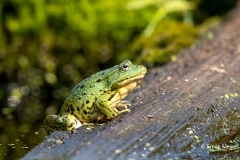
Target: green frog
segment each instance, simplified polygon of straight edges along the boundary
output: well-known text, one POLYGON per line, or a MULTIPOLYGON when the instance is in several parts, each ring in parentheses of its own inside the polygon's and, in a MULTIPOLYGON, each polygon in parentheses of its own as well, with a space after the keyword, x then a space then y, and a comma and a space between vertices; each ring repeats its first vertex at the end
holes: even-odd
POLYGON ((140 80, 146 75, 147 70, 144 66, 140 65, 134 65, 130 60, 124 60, 122 63, 113 67, 96 73, 85 79, 72 89, 70 94, 65 101, 58 115, 49 115, 45 118, 44 123, 45 130, 49 134, 55 131, 65 131, 69 130, 72 131, 86 124, 96 121, 106 121, 114 118, 120 114, 131 111, 127 107, 132 105, 127 101, 123 100, 137 85, 140 80))

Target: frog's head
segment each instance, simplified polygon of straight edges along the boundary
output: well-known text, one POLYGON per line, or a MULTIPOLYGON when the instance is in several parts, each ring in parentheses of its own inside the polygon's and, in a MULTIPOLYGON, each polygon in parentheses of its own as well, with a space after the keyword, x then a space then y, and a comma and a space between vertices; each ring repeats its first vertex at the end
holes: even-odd
POLYGON ((112 89, 123 89, 127 90, 127 92, 131 91, 137 84, 137 82, 141 80, 144 76, 146 74, 147 70, 144 66, 140 65, 136 65, 132 64, 132 62, 128 60, 124 60, 121 64, 117 65, 115 70, 111 73, 109 77, 110 87, 112 89))

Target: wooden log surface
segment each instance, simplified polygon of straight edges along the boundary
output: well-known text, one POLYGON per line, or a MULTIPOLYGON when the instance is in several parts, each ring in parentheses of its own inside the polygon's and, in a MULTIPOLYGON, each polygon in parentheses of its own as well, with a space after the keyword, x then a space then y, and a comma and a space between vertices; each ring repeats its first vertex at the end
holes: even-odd
POLYGON ((55 132, 49 136, 22 159, 125 159, 143 159, 147 158, 151 159, 174 158, 216 158, 226 155, 226 153, 221 154, 209 153, 207 145, 219 137, 224 128, 224 117, 230 121, 235 119, 240 112, 240 31, 240 4, 228 15, 227 19, 223 25, 213 32, 214 38, 211 40, 205 40, 201 43, 183 51, 178 57, 177 62, 172 62, 164 66, 149 70, 142 82, 141 88, 137 89, 126 98, 132 103, 131 112, 120 116, 102 125, 98 125, 93 128, 86 126, 79 128, 76 134, 68 132, 55 132))

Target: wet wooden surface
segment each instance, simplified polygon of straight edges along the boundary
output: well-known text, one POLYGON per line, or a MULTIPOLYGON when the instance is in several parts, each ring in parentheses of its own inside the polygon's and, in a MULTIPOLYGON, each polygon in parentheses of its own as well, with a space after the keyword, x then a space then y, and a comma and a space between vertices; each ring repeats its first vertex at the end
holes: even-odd
POLYGON ((152 159, 156 158, 160 159, 165 157, 172 158, 176 157, 183 158, 213 158, 224 156, 209 153, 206 146, 213 140, 219 136, 218 130, 222 127, 222 118, 230 112, 236 114, 240 113, 240 77, 240 4, 237 9, 232 11, 223 25, 213 32, 214 38, 211 40, 204 40, 201 44, 195 45, 181 53, 176 62, 172 62, 165 66, 159 67, 149 70, 142 82, 142 87, 130 94, 127 98, 132 104, 131 113, 127 113, 116 118, 103 125, 98 125, 92 129, 88 127, 82 127, 78 129, 76 135, 69 132, 55 132, 49 136, 40 144, 27 154, 23 159, 140 159, 148 158, 152 159))

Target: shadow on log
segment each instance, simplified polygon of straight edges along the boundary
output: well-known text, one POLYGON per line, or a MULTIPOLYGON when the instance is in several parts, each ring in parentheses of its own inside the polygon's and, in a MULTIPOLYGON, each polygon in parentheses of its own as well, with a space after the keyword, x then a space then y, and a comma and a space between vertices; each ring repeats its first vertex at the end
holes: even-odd
POLYGON ((78 129, 76 135, 69 132, 55 132, 49 136, 40 144, 27 154, 23 159, 117 159, 166 158, 216 158, 226 156, 230 158, 236 158, 233 150, 223 150, 226 152, 208 152, 211 150, 207 146, 211 144, 220 146, 222 142, 218 137, 225 136, 224 142, 230 141, 237 137, 239 132, 240 94, 240 4, 236 9, 232 11, 224 25, 214 32, 214 39, 205 41, 201 44, 186 50, 181 53, 176 62, 172 62, 165 66, 156 68, 149 71, 143 80, 142 87, 129 95, 127 99, 132 102, 131 113, 127 113, 116 118, 103 125, 98 125, 93 128, 85 126, 78 129), (232 133, 233 127, 236 132, 232 133))

